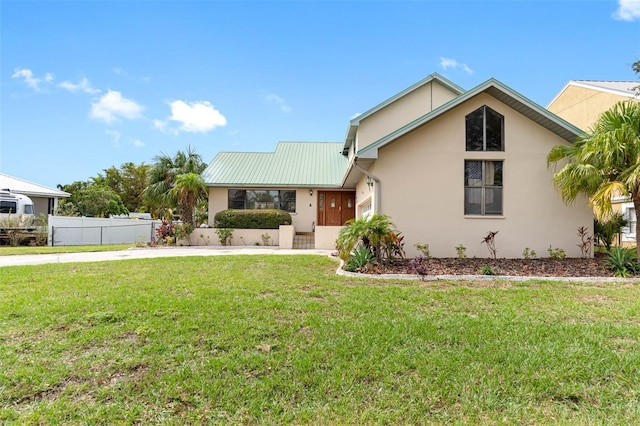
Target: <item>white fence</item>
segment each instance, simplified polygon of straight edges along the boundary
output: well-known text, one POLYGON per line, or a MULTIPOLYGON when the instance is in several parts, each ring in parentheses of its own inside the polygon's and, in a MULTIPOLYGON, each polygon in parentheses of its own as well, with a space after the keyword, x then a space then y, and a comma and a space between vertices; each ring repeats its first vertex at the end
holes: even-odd
POLYGON ((155 229, 160 226, 161 221, 113 218, 97 218, 75 217, 58 216, 48 215, 48 245, 58 246, 69 245, 100 245, 133 243, 149 243, 155 237, 155 229))

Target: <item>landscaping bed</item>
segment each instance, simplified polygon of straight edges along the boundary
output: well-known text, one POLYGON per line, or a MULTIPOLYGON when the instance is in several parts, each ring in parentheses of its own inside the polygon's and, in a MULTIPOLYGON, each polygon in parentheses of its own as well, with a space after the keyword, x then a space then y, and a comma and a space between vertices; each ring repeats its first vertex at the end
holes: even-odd
MULTIPOLYGON (((423 263, 423 275, 483 275, 482 270, 488 267, 493 271, 493 275, 514 276, 561 277, 613 277, 614 273, 603 265, 604 256, 599 254, 595 257, 587 259, 577 258, 555 259, 550 258, 524 259, 450 258, 435 258, 425 259, 423 263)), ((370 263, 361 268, 357 272, 368 274, 416 274, 412 267, 409 260, 395 260, 391 264, 370 263)))

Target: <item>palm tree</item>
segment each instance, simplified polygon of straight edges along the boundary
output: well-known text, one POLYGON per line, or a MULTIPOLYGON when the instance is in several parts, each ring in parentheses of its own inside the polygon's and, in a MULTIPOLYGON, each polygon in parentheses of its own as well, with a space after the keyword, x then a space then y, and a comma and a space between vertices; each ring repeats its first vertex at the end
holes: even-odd
POLYGON ((181 218, 184 223, 191 223, 194 227, 196 226, 194 213, 197 202, 206 196, 207 189, 203 179, 199 174, 193 173, 185 173, 177 176, 174 187, 172 189, 172 195, 178 200, 178 204, 180 207, 181 218))
POLYGON ((191 173, 200 174, 206 167, 202 160, 202 157, 198 154, 189 146, 186 152, 178 150, 173 158, 163 153, 161 155, 154 157, 154 163, 149 170, 148 175, 148 184, 144 191, 144 198, 151 208, 160 217, 164 216, 165 212, 178 208, 178 200, 172 190, 179 175, 191 173))
MULTIPOLYGON (((547 156, 548 164, 566 161, 564 167, 554 174, 553 181, 565 202, 571 203, 581 194, 588 196, 590 204, 594 209, 597 217, 606 219, 612 215, 612 196, 630 196, 635 208, 636 219, 640 217, 640 102, 626 101, 615 104, 610 110, 603 112, 589 133, 582 134, 572 146, 559 145, 554 147, 547 156)), ((640 234, 640 219, 636 224, 636 239, 640 234)), ((637 244, 637 253, 640 259, 640 248, 637 244)))

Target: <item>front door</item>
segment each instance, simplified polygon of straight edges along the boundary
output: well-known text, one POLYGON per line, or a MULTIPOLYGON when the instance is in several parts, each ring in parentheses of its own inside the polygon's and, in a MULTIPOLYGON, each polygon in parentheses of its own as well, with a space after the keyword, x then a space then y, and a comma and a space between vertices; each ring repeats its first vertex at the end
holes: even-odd
POLYGON ((355 217, 355 192, 351 191, 318 191, 318 226, 342 226, 347 221, 355 217))

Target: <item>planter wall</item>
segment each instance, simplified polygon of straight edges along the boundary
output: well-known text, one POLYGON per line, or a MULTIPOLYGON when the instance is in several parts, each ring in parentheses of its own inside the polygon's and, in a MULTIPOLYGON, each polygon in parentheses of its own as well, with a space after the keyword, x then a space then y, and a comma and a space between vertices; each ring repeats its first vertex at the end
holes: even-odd
MULTIPOLYGON (((235 229, 230 242, 229 246, 265 246, 262 236, 267 234, 271 237, 268 242, 267 246, 278 246, 280 241, 278 229, 235 229)), ((190 245, 199 246, 221 246, 218 235, 215 228, 196 228, 190 237, 190 245)), ((189 241, 185 240, 179 240, 178 245, 189 245, 189 241)))

